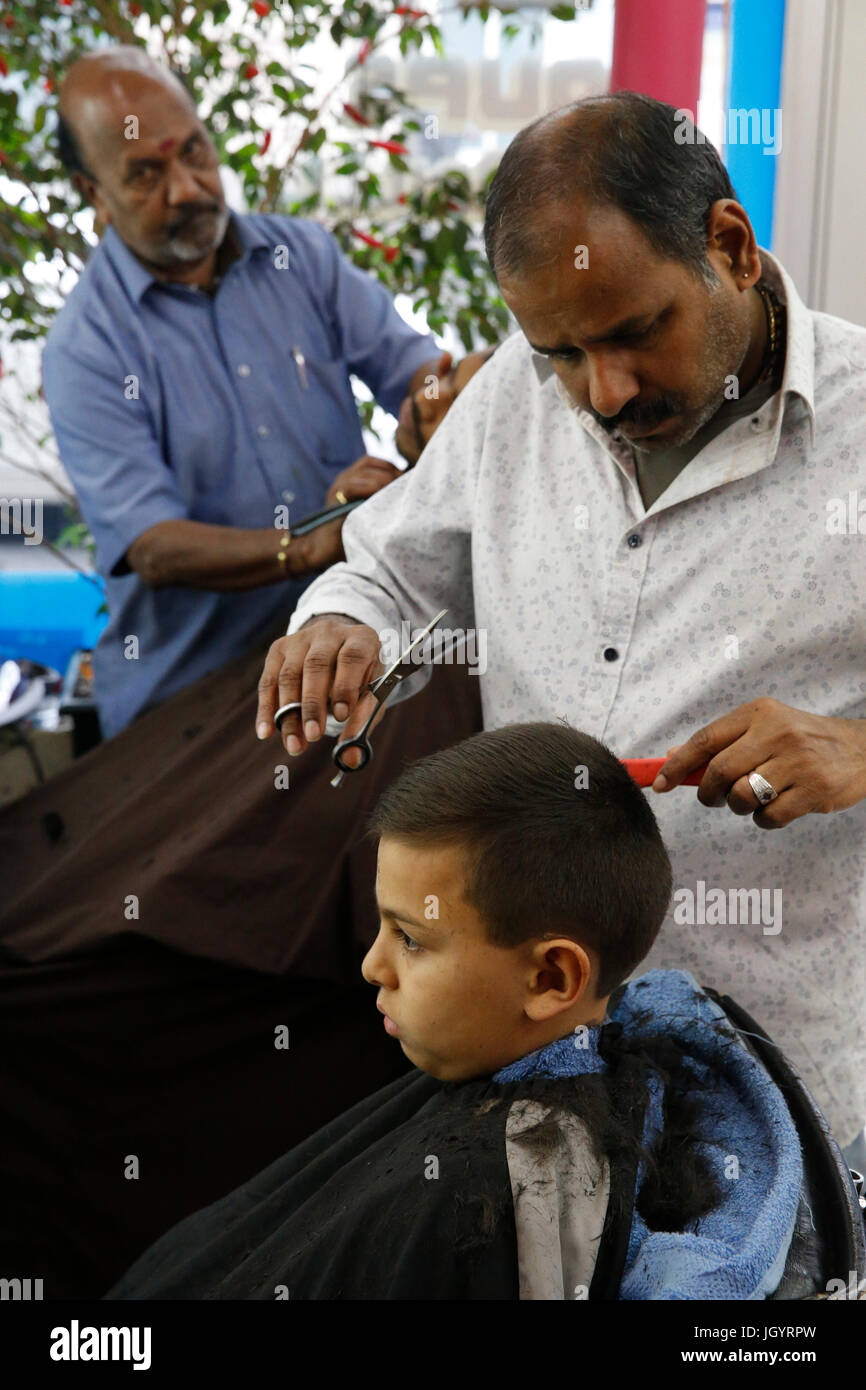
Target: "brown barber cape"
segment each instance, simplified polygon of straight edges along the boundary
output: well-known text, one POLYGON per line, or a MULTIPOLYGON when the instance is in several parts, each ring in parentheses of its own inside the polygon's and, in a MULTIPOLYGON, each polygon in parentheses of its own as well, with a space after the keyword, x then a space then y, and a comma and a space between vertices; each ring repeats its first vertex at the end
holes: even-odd
POLYGON ((84 756, 48 784, 0 810, 0 950, 7 961, 44 961, 89 947, 132 932, 194 955, 268 972, 286 972, 357 983, 356 942, 368 947, 375 935, 375 845, 364 838, 367 819, 380 792, 408 762, 479 731, 482 725, 478 680, 465 666, 437 666, 421 693, 390 708, 372 735, 374 756, 368 767, 331 788, 333 740, 325 737, 298 759, 289 758, 277 737, 259 743, 255 735, 256 688, 270 642, 264 640, 231 663, 181 691, 84 756), (278 788, 279 767, 288 769, 289 788, 278 788))

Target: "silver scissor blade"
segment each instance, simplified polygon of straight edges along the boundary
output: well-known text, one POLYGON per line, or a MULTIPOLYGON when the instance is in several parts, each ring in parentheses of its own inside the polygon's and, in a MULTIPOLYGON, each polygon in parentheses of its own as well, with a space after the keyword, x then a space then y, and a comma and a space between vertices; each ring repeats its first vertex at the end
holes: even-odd
POLYGON ((385 680, 405 664, 413 651, 422 643, 448 611, 447 608, 440 611, 431 621, 416 637, 383 674, 376 683, 377 685, 385 680))

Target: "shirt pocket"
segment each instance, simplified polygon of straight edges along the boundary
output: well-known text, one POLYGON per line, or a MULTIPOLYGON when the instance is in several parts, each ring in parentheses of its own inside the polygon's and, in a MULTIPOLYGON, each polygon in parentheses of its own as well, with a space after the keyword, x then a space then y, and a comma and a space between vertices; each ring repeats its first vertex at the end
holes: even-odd
POLYGON ((305 428, 309 430, 311 444, 317 456, 329 471, 338 463, 343 467, 355 460, 359 451, 360 425, 346 362, 341 359, 328 359, 297 349, 290 349, 290 363, 295 383, 295 398, 304 417, 305 428), (303 360, 297 355, 303 352, 303 360))

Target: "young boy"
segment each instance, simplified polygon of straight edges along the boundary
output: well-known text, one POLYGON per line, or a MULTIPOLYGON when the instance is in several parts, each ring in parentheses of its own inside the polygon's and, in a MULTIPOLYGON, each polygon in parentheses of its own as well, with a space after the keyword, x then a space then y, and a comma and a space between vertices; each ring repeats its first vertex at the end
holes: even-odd
MULTIPOLYGON (((752 1120, 755 1096, 738 1106, 742 1067, 754 1063, 728 1027, 727 1048, 740 1054, 708 1088, 702 1074, 720 1013, 681 972, 656 972, 619 993, 617 1021, 608 1020, 608 1001, 651 949, 672 893, 670 862, 649 804, 617 759, 600 742, 563 724, 534 723, 487 731, 411 765, 381 796, 371 823, 380 843, 376 892, 382 926, 362 965, 387 1029, 418 1069, 360 1103, 229 1196, 183 1221, 140 1258, 108 1298, 472 1299, 759 1296, 780 1277, 799 1199, 799 1171, 779 1137, 790 1120, 767 1101, 772 1143, 755 1191, 775 1204, 768 1249, 748 1249, 739 1286, 731 1277, 734 1248, 719 1292, 720 1237, 712 1223, 723 1194, 703 1136, 730 1157, 752 1120), (692 1234, 682 1277, 672 1273, 680 1246, 654 1254, 659 1230, 690 1231, 699 1216, 709 1222, 705 1243, 692 1234), (687 1092, 704 1086, 707 1112, 699 1116, 687 1092), (683 1072, 684 1046, 698 1061, 683 1072)), ((743 1249, 754 1236, 754 1162, 736 1200, 746 1198, 743 1249)), ((731 1245, 731 1214, 722 1212, 725 1240, 731 1245)))
POLYGON ((411 1062, 442 1081, 489 1076, 524 1055, 604 1021, 607 999, 649 952, 664 918, 672 888, 670 862, 650 805, 619 762, 596 740, 565 726, 541 723, 490 731, 415 763, 381 796, 370 827, 380 839, 376 890, 381 929, 361 968, 365 979, 379 988, 377 1006, 411 1062))

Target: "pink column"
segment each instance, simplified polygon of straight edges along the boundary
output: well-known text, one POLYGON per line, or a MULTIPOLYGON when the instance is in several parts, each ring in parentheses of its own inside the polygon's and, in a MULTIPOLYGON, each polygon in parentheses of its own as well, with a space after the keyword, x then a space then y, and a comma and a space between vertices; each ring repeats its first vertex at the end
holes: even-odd
POLYGON ((699 96, 706 0, 615 0, 613 59, 609 91, 632 90, 689 110, 696 116, 699 96))

